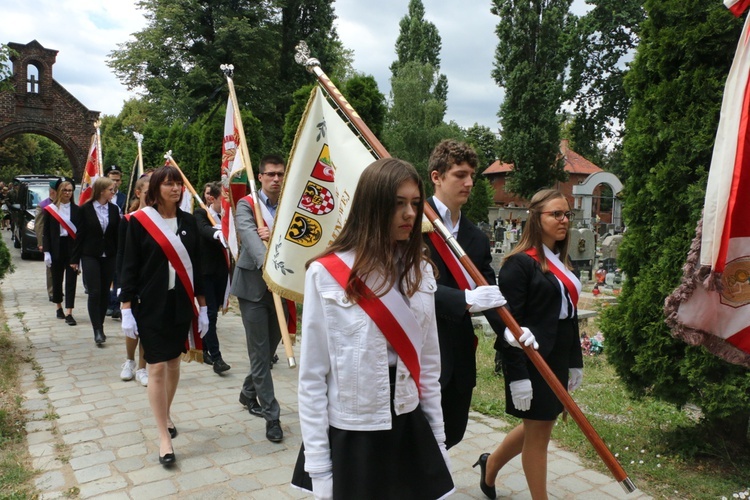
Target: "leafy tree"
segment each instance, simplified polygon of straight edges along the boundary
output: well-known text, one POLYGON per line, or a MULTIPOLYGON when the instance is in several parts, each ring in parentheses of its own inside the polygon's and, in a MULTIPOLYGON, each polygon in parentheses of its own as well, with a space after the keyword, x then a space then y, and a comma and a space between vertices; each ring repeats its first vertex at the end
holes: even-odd
POLYGON ((295 48, 300 40, 304 40, 310 49, 311 55, 320 61, 321 66, 329 76, 333 76, 346 57, 333 23, 336 18, 333 6, 334 0, 283 0, 281 10, 281 38, 280 67, 279 88, 286 97, 281 101, 281 112, 285 113, 289 108, 293 91, 313 80, 305 68, 294 61, 295 48))
POLYGON ((574 105, 574 115, 570 121, 567 137, 571 140, 571 147, 577 152, 599 165, 606 165, 607 153, 601 144, 605 139, 619 145, 630 102, 623 85, 623 80, 628 71, 626 61, 638 45, 638 33, 644 18, 643 0, 624 1, 618 0, 586 0, 595 7, 573 23, 570 40, 572 56, 566 82, 567 97, 574 105))
POLYGON ((429 155, 434 147, 440 140, 448 138, 463 139, 463 132, 456 123, 444 124, 443 119, 446 110, 445 101, 436 97, 433 91, 436 80, 434 68, 428 63, 409 62, 400 67, 398 74, 393 76, 391 80, 392 87, 391 96, 392 101, 383 134, 384 143, 391 155, 408 161, 414 165, 423 177, 428 186, 431 184, 426 172, 429 155))
POLYGON ((28 174, 39 174, 70 175, 72 170, 69 160, 60 146, 48 138, 34 134, 21 134, 5 139, 0 145, 0 165, 2 165, 0 180, 7 182, 17 175, 28 174))
POLYGON ((538 190, 566 177, 562 163, 559 158, 560 126, 559 110, 563 101, 563 79, 568 59, 566 48, 566 32, 569 21, 569 10, 572 0, 493 0, 492 13, 500 18, 496 30, 499 40, 492 75, 498 85, 505 88, 505 97, 498 115, 503 129, 500 150, 502 160, 515 165, 507 185, 510 190, 528 199, 538 190))
POLYGON ((489 222, 489 214, 488 207, 493 205, 494 195, 494 190, 488 180, 482 176, 477 176, 474 181, 474 185, 468 200, 461 210, 469 219, 475 223, 484 222, 489 222))
POLYGON ((690 346, 672 337, 665 323, 662 309, 665 297, 680 283, 681 271, 701 211, 724 85, 740 32, 740 25, 720 3, 697 0, 647 0, 644 4, 646 15, 635 60, 625 82, 632 106, 627 119, 623 153, 626 174, 624 212, 627 229, 618 256, 618 264, 628 276, 616 306, 604 311, 602 328, 607 339, 608 358, 631 390, 638 394, 648 393, 679 405, 690 402, 700 405, 706 423, 740 443, 746 439, 750 414, 750 371, 720 360, 700 347, 690 346))
POLYGON ((479 125, 475 123, 473 126, 466 130, 466 142, 472 146, 477 153, 478 163, 476 174, 478 176, 499 157, 499 141, 496 135, 488 127, 479 125))
POLYGON ((14 51, 5 44, 0 44, 0 91, 12 90, 12 84, 10 78, 12 75, 12 67, 10 59, 14 51))
POLYGON ((281 122, 277 108, 280 40, 280 29, 276 4, 269 0, 141 0, 138 4, 149 24, 141 31, 134 34, 134 39, 119 45, 110 55, 108 63, 124 85, 131 90, 143 89, 146 101, 154 105, 159 114, 153 114, 152 119, 168 124, 200 115, 226 99, 224 77, 218 67, 224 63, 232 63, 235 67, 234 81, 241 107, 249 109, 264 122, 265 132, 269 137, 278 136, 281 122))

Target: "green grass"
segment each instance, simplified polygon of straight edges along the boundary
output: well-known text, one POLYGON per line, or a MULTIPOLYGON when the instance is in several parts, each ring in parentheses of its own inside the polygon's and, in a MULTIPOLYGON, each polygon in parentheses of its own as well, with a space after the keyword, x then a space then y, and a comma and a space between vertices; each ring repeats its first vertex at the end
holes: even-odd
MULTIPOLYGON (((704 499, 728 497, 750 489, 750 445, 728 442, 705 428, 698 418, 699 411, 686 411, 650 397, 635 399, 630 396, 606 359, 606 355, 595 357, 584 357, 584 378, 582 387, 573 393, 573 398, 638 488, 656 498, 704 499)), ((509 424, 507 432, 520 421, 505 414, 503 376, 494 374, 494 357, 493 340, 481 337, 477 357, 478 368, 477 385, 472 404, 473 410, 501 418, 509 424)), ((560 418, 553 432, 553 440, 560 446, 579 455, 586 465, 611 477, 610 473, 570 416, 565 422, 560 418)))
POLYGON ((18 376, 21 356, 17 347, 12 341, 2 308, 0 308, 0 373, 0 499, 11 499, 34 498, 36 494, 30 483, 34 473, 30 465, 25 440, 25 415, 21 405, 22 401, 18 387, 18 376))

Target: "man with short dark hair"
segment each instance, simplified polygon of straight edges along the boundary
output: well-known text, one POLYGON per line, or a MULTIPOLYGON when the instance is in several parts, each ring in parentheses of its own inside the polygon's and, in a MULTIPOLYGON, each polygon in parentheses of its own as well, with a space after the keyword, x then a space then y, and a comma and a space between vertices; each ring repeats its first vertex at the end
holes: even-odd
POLYGON ((258 194, 259 209, 266 224, 260 227, 256 220, 252 196, 246 196, 237 203, 235 214, 235 225, 240 241, 240 251, 235 268, 230 293, 237 296, 246 336, 248 354, 250 361, 250 372, 245 379, 239 398, 240 403, 247 407, 252 415, 266 418, 266 438, 273 442, 279 442, 284 438, 280 422, 280 408, 275 396, 271 372, 273 357, 281 338, 273 297, 262 276, 262 268, 266 253, 264 242, 268 241, 275 216, 285 172, 284 160, 278 155, 266 155, 260 162, 258 178, 261 184, 258 194))
POLYGON ((220 345, 216 328, 219 309, 223 307, 226 298, 229 274, 229 258, 227 252, 226 243, 220 227, 221 216, 221 185, 217 182, 211 182, 204 185, 203 194, 207 209, 199 207, 195 208, 194 212, 200 236, 199 244, 201 265, 209 325, 208 330, 203 339, 203 353, 204 363, 213 366, 213 371, 218 375, 232 368, 223 360, 220 350, 220 345))
POLYGON ((434 196, 427 201, 490 285, 476 286, 468 275, 464 275, 458 262, 440 237, 431 233, 427 239, 431 257, 437 268, 437 290, 435 294, 437 322, 441 359, 441 401, 445 426, 447 449, 462 441, 468 421, 468 416, 473 390, 476 384, 476 362, 475 353, 477 342, 471 319, 471 313, 486 311, 485 315, 496 332, 503 332, 504 326, 494 309, 506 303, 496 284, 495 274, 490 264, 492 260, 489 239, 478 227, 462 214, 461 208, 467 201, 471 192, 477 161, 476 153, 467 144, 452 140, 444 140, 435 147, 430 157, 428 171, 434 187, 434 196))
MULTIPOLYGON (((122 173, 116 165, 112 165, 105 171, 105 175, 114 181, 115 195, 112 201, 119 207, 120 215, 124 215, 126 200, 126 194, 119 191, 122 180, 122 173)), ((110 316, 114 319, 121 319, 120 303, 117 297, 117 290, 119 287, 117 273, 113 277, 112 288, 110 294, 110 304, 106 311, 105 315, 110 316)))

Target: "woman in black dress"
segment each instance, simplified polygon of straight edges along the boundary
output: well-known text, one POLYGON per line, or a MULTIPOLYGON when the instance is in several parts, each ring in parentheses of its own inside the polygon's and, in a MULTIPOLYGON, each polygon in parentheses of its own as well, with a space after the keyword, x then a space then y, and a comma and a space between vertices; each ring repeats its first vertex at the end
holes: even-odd
POLYGON ((88 312, 93 327, 95 343, 101 346, 106 340, 103 328, 105 315, 109 300, 110 287, 114 276, 118 235, 118 228, 120 221, 119 208, 111 202, 115 193, 114 182, 106 177, 101 177, 94 181, 92 198, 81 206, 81 219, 73 250, 70 266, 78 272, 79 261, 82 267, 83 277, 88 296, 88 312))
MULTIPOLYGON (((530 201, 528 219, 519 243, 506 258, 499 272, 499 286, 515 319, 525 332, 521 338, 526 344, 539 343, 535 347, 555 374, 562 385, 572 391, 581 384, 583 363, 578 330, 577 303, 581 288, 580 282, 572 272, 568 257, 569 231, 573 214, 564 195, 557 190, 547 189, 536 193, 530 201)), ((547 499, 547 450, 554 423, 564 407, 506 328, 505 341, 499 337, 494 346, 502 355, 506 400, 506 413, 523 419, 522 423, 509 432, 504 440, 493 453, 481 455, 477 465, 481 465, 480 487, 487 497, 495 498, 495 479, 500 469, 515 456, 521 454, 523 468, 532 499, 547 499)))
POLYGON ((171 440, 178 434, 171 417, 170 410, 180 377, 180 355, 187 351, 186 344, 193 321, 197 319, 199 334, 204 335, 208 328, 208 320, 201 281, 198 254, 199 236, 196 221, 192 215, 179 209, 183 191, 183 182, 179 171, 170 165, 155 170, 151 177, 146 199, 148 206, 132 214, 129 220, 123 260, 120 295, 123 332, 127 335, 138 334, 140 338, 148 366, 148 395, 159 433, 159 460, 162 465, 172 465, 176 460, 171 440))
POLYGON ((75 184, 69 179, 61 179, 56 182, 55 187, 56 194, 53 202, 44 208, 44 221, 43 248, 45 264, 51 269, 52 281, 52 302, 56 304, 56 314, 58 319, 64 319, 67 324, 73 326, 77 324, 72 315, 72 311, 74 307, 77 281, 77 271, 70 267, 72 251, 79 221, 79 208, 72 199, 75 184), (63 312, 62 305, 63 295, 67 314, 63 312))

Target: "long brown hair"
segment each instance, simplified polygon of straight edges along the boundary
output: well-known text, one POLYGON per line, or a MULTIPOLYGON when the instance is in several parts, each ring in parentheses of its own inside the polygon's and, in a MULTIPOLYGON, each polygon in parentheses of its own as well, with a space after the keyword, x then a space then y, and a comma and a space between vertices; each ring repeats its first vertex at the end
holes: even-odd
POLYGON ((361 292, 355 285, 358 277, 364 281, 371 275, 382 277, 374 293, 380 296, 397 283, 401 291, 411 297, 418 289, 422 279, 421 263, 426 260, 421 230, 425 189, 422 181, 415 168, 407 162, 394 158, 378 159, 364 170, 358 182, 351 204, 351 210, 340 234, 329 248, 320 255, 308 262, 307 266, 318 258, 335 252, 354 251, 355 259, 345 291, 348 298, 354 302, 361 298, 361 292), (412 232, 407 240, 396 242, 400 251, 394 251, 391 233, 392 222, 396 209, 398 187, 405 181, 412 181, 417 184, 421 197, 412 232), (400 255, 404 270, 399 273, 398 259, 400 255))
POLYGON ((134 196, 129 207, 128 212, 131 213, 138 210, 140 207, 140 198, 137 194, 138 191, 142 191, 145 184, 149 183, 150 179, 150 174, 142 176, 137 180, 133 190, 134 192, 134 196))
POLYGON ((104 191, 110 188, 114 183, 112 179, 108 177, 100 177, 96 179, 93 185, 92 195, 86 203, 93 203, 93 201, 98 201, 104 191))
MULTIPOLYGON (((550 201, 556 199, 563 199, 567 201, 565 197, 560 191, 552 189, 544 189, 534 194, 530 201, 528 212, 528 217, 519 241, 512 251, 504 258, 505 262, 510 256, 524 252, 530 248, 535 248, 539 260, 540 266, 543 272, 547 272, 549 269, 545 255, 543 250, 541 216, 545 205, 550 201)), ((568 269, 572 269, 568 254, 568 250, 570 238, 570 226, 566 236, 562 241, 556 241, 552 251, 560 254, 560 260, 565 264, 568 269)))
POLYGON ((62 191, 65 186, 69 186, 74 191, 70 199, 70 204, 75 204, 74 200, 73 200, 75 192, 74 190, 74 186, 72 182, 68 180, 62 180, 56 184, 55 192, 56 190, 55 198, 53 202, 58 208, 61 203, 62 191))

